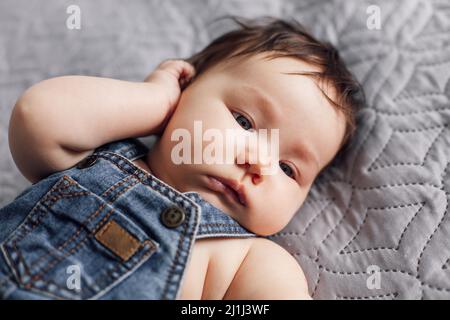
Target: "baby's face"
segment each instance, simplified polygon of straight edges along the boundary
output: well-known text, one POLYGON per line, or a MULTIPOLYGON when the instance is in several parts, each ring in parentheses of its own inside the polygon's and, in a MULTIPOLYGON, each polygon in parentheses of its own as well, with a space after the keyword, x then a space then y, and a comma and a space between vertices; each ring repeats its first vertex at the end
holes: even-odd
MULTIPOLYGON (((336 155, 345 131, 345 120, 343 115, 332 106, 311 78, 288 73, 311 71, 317 71, 314 67, 293 58, 278 58, 271 60, 265 60, 263 54, 232 63, 222 63, 206 71, 184 90, 180 98, 178 105, 161 138, 152 150, 148 159, 149 166, 155 175, 181 192, 196 191, 207 201, 231 216, 247 229, 259 235, 269 235, 278 232, 287 224, 303 202, 316 176, 336 155), (192 160, 194 156, 194 144, 201 145, 204 151, 211 142, 194 135, 194 121, 200 121, 203 132, 209 129, 216 129, 226 138, 226 129, 232 129, 233 134, 245 136, 252 130, 267 129, 269 134, 272 129, 278 129, 279 142, 277 155, 268 160, 239 163, 238 156, 243 156, 236 151, 235 161, 209 164, 204 161, 176 164, 173 158, 173 148, 180 145, 180 137, 173 142, 171 138, 173 131, 182 128, 190 132, 192 160), (241 186, 245 194, 245 205, 224 193, 211 177, 230 180, 235 184, 241 186), (267 170, 268 161, 277 161, 276 171, 266 174, 261 174, 264 166, 267 170)), ((333 98, 332 92, 326 92, 333 98)))

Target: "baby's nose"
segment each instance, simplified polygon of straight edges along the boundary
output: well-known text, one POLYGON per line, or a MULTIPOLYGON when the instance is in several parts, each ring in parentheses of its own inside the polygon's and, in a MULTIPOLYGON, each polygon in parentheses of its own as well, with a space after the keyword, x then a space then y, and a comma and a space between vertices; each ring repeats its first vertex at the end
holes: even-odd
POLYGON ((278 161, 278 154, 273 152, 272 148, 267 145, 266 141, 260 139, 255 142, 255 140, 251 141, 245 144, 241 150, 237 155, 236 160, 236 164, 245 168, 249 173, 260 176, 265 175, 269 175, 274 173, 274 167, 278 161))

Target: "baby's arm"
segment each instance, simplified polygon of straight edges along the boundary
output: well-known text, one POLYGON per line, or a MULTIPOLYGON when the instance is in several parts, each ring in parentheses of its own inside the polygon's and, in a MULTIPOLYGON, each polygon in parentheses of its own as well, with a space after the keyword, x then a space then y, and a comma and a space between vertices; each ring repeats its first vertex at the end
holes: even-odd
POLYGON ((161 132, 177 103, 180 93, 179 78, 193 76, 193 68, 184 61, 169 60, 164 62, 143 82, 133 82, 104 78, 81 76, 67 76, 54 78, 40 82, 30 88, 18 99, 11 116, 9 130, 9 141, 11 153, 17 166, 24 176, 33 183, 54 172, 69 168, 89 154, 97 147, 109 142, 125 138, 145 136, 161 132))
POLYGON ((311 299, 308 293, 308 287, 305 277, 301 268, 295 259, 283 248, 274 242, 264 238, 256 238, 247 255, 238 270, 223 299, 226 300, 239 300, 296 299, 311 299))

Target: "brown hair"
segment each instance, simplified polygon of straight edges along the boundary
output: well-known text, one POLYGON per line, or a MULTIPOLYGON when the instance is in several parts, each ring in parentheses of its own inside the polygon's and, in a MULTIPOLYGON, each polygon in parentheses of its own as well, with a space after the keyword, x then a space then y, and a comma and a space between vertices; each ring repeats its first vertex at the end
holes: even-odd
POLYGON ((365 102, 363 90, 342 61, 337 51, 330 43, 317 40, 298 22, 293 19, 288 21, 266 16, 261 18, 253 19, 231 16, 226 16, 218 19, 229 18, 239 25, 239 29, 229 31, 214 40, 202 50, 185 60, 195 66, 196 74, 192 81, 206 70, 219 63, 236 57, 267 53, 270 59, 281 57, 293 57, 319 68, 320 72, 312 72, 296 73, 312 77, 316 80, 321 81, 335 89, 337 98, 335 102, 319 87, 329 102, 344 114, 347 123, 345 135, 341 145, 345 144, 353 134, 356 126, 355 119, 356 110, 365 102))

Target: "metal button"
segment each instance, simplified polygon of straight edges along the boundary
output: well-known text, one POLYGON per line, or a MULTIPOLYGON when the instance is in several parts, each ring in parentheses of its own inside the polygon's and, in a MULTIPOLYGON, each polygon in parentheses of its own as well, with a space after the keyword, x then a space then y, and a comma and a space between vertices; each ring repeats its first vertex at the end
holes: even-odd
POLYGON ((170 207, 165 210, 161 215, 161 220, 164 225, 169 228, 175 228, 182 224, 185 219, 185 214, 183 210, 177 207, 170 207))
POLYGON ((96 163, 97 159, 97 157, 95 156, 89 155, 91 156, 88 156, 79 162, 76 167, 79 169, 82 169, 90 167, 96 163))

